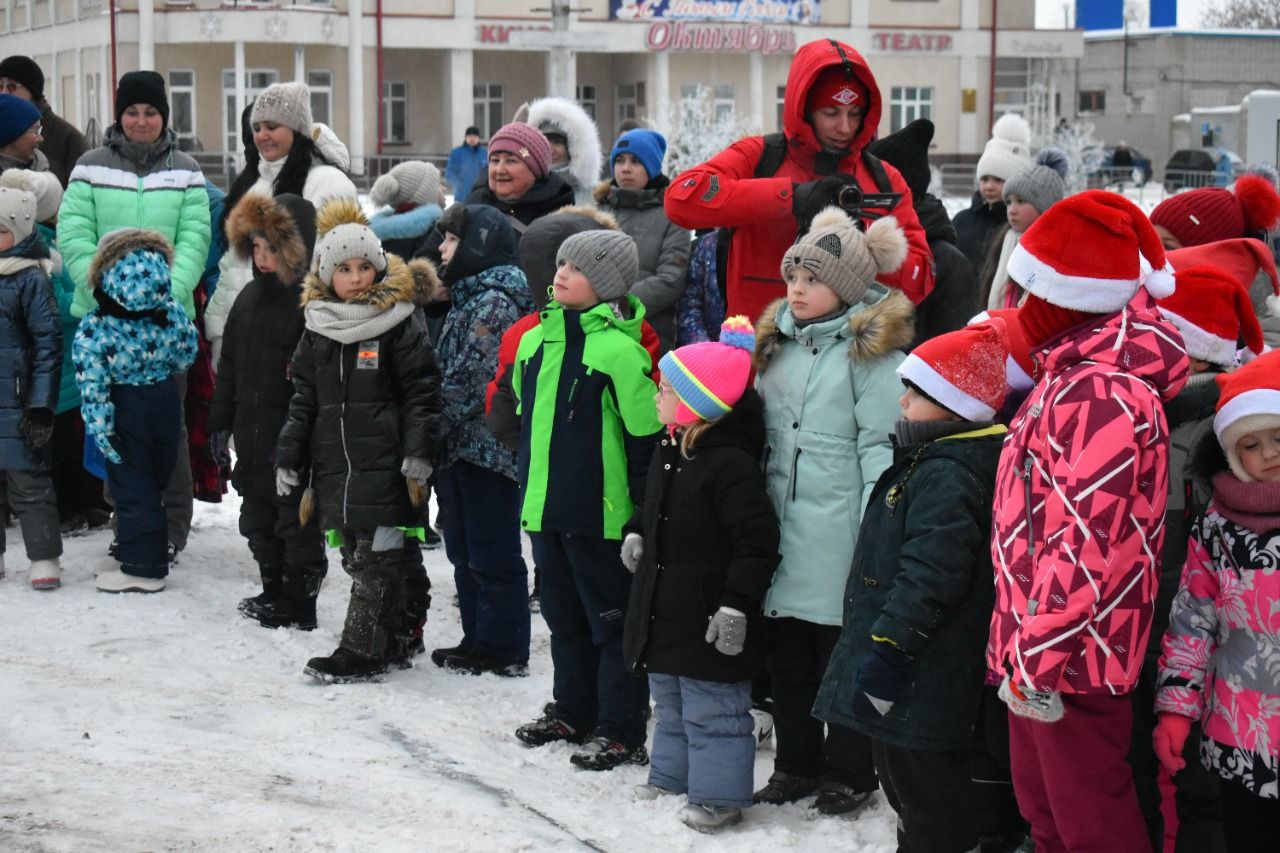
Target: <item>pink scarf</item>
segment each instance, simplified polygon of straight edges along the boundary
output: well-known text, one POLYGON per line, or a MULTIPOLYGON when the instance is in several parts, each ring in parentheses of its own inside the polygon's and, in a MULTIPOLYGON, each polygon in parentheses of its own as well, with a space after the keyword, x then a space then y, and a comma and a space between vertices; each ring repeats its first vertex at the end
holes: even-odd
POLYGON ((1267 483, 1261 482, 1243 482, 1228 470, 1215 474, 1212 480, 1215 506, 1225 518, 1258 534, 1263 534, 1280 529, 1280 482, 1267 483))

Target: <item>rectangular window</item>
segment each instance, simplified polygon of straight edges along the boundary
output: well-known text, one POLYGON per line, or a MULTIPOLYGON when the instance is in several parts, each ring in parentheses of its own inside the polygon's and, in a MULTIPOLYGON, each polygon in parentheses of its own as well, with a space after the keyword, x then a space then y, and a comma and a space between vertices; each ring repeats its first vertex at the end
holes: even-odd
POLYGON ((308 70, 306 76, 307 84, 311 94, 310 100, 313 122, 333 125, 331 114, 332 102, 332 86, 333 72, 328 70, 308 70))
POLYGON ((1082 114, 1095 113, 1105 113, 1105 90, 1094 90, 1092 91, 1079 91, 1078 112, 1082 114))
POLYGON ((1028 58, 996 58, 994 105, 996 116, 1008 112, 1013 112, 1024 115, 1028 112, 1028 91, 1030 87, 1031 65, 1028 58))
POLYGON ((638 116, 638 84, 618 84, 615 89, 616 119, 618 125, 629 120, 635 120, 638 116))
POLYGON ((597 105, 596 86, 592 85, 579 85, 576 90, 577 94, 577 101, 594 122, 597 117, 597 105))
POLYGON ((383 141, 390 143, 404 143, 408 141, 407 124, 407 82, 384 82, 383 103, 384 114, 383 129, 383 141))
POLYGON ((504 124, 504 102, 503 85, 496 83, 473 83, 474 125, 480 129, 482 137, 487 139, 504 124))
POLYGON ((890 109, 891 133, 896 132, 917 119, 924 118, 931 118, 933 87, 900 87, 896 86, 891 88, 890 109))
POLYGON ((732 122, 736 112, 735 86, 731 84, 717 84, 714 88, 714 117, 717 122, 726 121, 732 122))
MULTIPOLYGON (((236 107, 236 88, 235 73, 233 69, 224 69, 222 73, 224 146, 230 157, 229 172, 234 173, 239 171, 243 146, 241 135, 240 115, 236 107)), ((257 96, 270 85, 277 82, 279 74, 275 69, 261 69, 257 70, 246 70, 244 75, 245 105, 250 105, 257 96)))
POLYGON ((168 72, 170 111, 169 125, 176 133, 180 150, 189 151, 195 150, 197 146, 195 108, 195 76, 192 70, 175 70, 168 72))

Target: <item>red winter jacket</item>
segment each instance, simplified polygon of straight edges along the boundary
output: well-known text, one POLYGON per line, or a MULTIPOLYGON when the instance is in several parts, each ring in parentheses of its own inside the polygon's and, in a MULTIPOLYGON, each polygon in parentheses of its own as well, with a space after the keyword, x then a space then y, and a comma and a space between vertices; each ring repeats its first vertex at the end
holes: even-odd
MULTIPOLYGON (((794 243, 798 226, 792 212, 793 185, 818 179, 814 160, 822 148, 803 113, 808 91, 823 69, 849 62, 856 77, 868 88, 870 103, 861 129, 838 166, 838 172, 854 175, 865 192, 880 192, 861 155, 862 148, 875 138, 881 115, 881 97, 876 81, 864 59, 850 46, 825 39, 803 45, 795 54, 788 77, 782 127, 788 142, 786 158, 772 177, 752 177, 764 150, 763 136, 748 137, 735 143, 705 163, 688 170, 673 179, 665 195, 666 216, 679 226, 692 229, 724 227, 736 228, 730 249, 726 276, 727 315, 744 314, 754 321, 768 304, 786 294, 780 268, 784 252, 794 243)), ((934 289, 934 273, 932 256, 905 181, 892 165, 883 164, 895 192, 904 194, 893 212, 906 235, 910 249, 900 270, 880 277, 882 283, 900 289, 917 305, 934 289)))
POLYGON ((988 667, 1034 689, 1085 694, 1121 695, 1133 689, 1142 665, 1156 596, 1167 494, 1169 435, 1162 401, 1174 397, 1186 382, 1189 364, 1179 332, 1160 316, 1145 288, 1120 312, 1081 329, 1037 354, 1044 365, 1042 377, 1015 415, 1001 455, 996 482, 992 544, 996 597, 988 648, 988 667))

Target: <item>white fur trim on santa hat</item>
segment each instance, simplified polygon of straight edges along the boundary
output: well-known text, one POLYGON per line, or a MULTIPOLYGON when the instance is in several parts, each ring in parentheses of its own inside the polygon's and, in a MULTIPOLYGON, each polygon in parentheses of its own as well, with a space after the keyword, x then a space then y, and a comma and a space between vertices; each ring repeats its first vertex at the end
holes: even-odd
POLYGON ((1225 446, 1224 436, 1235 423, 1243 418, 1255 415, 1274 415, 1280 418, 1280 390, 1269 388, 1259 388, 1239 394, 1221 407, 1215 416, 1213 425, 1215 433, 1225 446))
POLYGON ((1236 341, 1217 336, 1198 326, 1190 320, 1161 305, 1158 311, 1176 326, 1182 335, 1187 353, 1193 358, 1210 362, 1223 367, 1230 368, 1236 364, 1236 341))
POLYGON ((1040 299, 1062 308, 1098 314, 1106 314, 1120 311, 1135 295, 1139 282, 1135 279, 1100 278, 1064 274, 1038 259, 1019 243, 1014 249, 1007 264, 1007 271, 1010 278, 1040 299))
POLYGON ((1218 438, 1228 460, 1229 468, 1236 477, 1245 482, 1254 482, 1254 478, 1246 471, 1241 461, 1237 446, 1241 438, 1250 433, 1280 429, 1280 414, 1274 410, 1270 412, 1250 414, 1236 419, 1223 430, 1218 438))
POLYGON ((947 380, 925 361, 914 354, 910 354, 897 368, 898 375, 914 384, 930 397, 946 408, 968 421, 977 422, 992 420, 996 411, 986 404, 963 392, 947 380))
POLYGON ((1012 355, 1008 355, 1006 359, 1006 381, 1011 388, 1017 391, 1027 391, 1035 386, 1035 380, 1026 372, 1012 355))

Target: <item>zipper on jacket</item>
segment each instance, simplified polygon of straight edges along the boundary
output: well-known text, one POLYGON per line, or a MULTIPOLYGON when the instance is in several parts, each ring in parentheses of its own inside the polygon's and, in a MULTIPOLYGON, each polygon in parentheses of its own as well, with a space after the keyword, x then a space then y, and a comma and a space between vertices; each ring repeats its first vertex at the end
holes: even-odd
POLYGON ((346 344, 342 344, 340 349, 338 362, 340 383, 342 387, 342 402, 340 406, 340 437, 346 464, 346 476, 344 481, 343 502, 342 510, 344 523, 348 521, 348 499, 352 468, 345 433, 345 411, 346 397, 344 360, 345 358, 346 344))
POLYGON ((792 489, 791 490, 791 499, 794 503, 796 499, 797 493, 798 466, 799 458, 803 449, 797 446, 793 458, 791 480, 792 489))
POLYGON ((1028 556, 1033 557, 1036 552, 1036 544, 1034 536, 1033 517, 1033 494, 1031 480, 1033 461, 1029 454, 1024 461, 1022 474, 1019 476, 1024 480, 1026 500, 1026 507, 1025 511, 1026 517, 1028 545, 1028 556))
POLYGON ((567 418, 567 422, 573 422, 576 412, 575 403, 577 391, 579 385, 580 377, 575 377, 572 382, 570 388, 567 398, 567 404, 569 411, 567 418))

